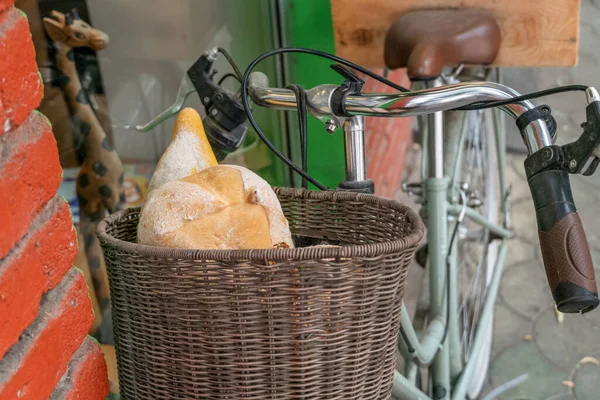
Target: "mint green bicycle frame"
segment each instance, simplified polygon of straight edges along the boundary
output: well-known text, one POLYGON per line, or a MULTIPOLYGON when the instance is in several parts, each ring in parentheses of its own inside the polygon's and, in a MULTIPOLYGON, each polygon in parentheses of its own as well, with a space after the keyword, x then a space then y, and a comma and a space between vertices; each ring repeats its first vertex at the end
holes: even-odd
MULTIPOLYGON (((504 216, 503 222, 490 221, 459 200, 456 188, 460 161, 465 141, 465 129, 461 130, 454 164, 449 172, 444 170, 444 153, 443 110, 453 109, 480 100, 496 100, 518 96, 518 92, 500 84, 485 81, 455 83, 438 87, 438 82, 428 89, 388 94, 384 93, 357 93, 344 98, 344 116, 334 115, 331 105, 332 93, 338 89, 337 85, 323 84, 306 91, 309 111, 323 122, 344 128, 347 180, 362 182, 366 179, 366 166, 364 152, 364 116, 398 117, 415 115, 427 123, 422 123, 422 179, 425 189, 425 207, 421 210, 428 215, 428 263, 429 285, 428 323, 426 331, 419 337, 404 306, 401 316, 401 330, 398 347, 407 362, 405 375, 395 372, 392 391, 393 397, 399 400, 431 399, 415 385, 419 366, 428 366, 436 400, 464 400, 484 345, 486 328, 491 322, 506 253, 507 241, 511 235, 504 176, 505 154, 505 131, 498 110, 493 113, 498 167, 500 206, 504 216), (448 261, 449 232, 452 218, 459 222, 465 216, 494 234, 494 240, 501 240, 494 271, 489 284, 468 360, 463 366, 460 344, 458 338, 457 251, 452 251, 448 261)), ((297 108, 295 95, 290 89, 268 87, 268 77, 258 71, 249 75, 248 92, 255 104, 264 107, 284 110, 297 108)), ((550 144, 552 139, 544 122, 536 121, 530 125, 524 133, 524 140, 530 153, 550 144)), ((534 106, 530 101, 506 105, 501 108, 515 118, 534 106)))
MULTIPOLYGON (((427 328, 422 337, 418 337, 407 311, 403 305, 401 320, 403 335, 399 335, 398 347, 406 362, 405 376, 395 370, 392 395, 397 400, 420 400, 432 399, 416 387, 416 381, 418 366, 429 366, 433 387, 439 387, 436 399, 464 400, 480 354, 483 348, 486 331, 492 317, 502 273, 506 251, 507 241, 513 233, 505 227, 509 225, 509 219, 505 204, 500 204, 504 215, 504 226, 488 220, 471 208, 458 204, 458 196, 451 196, 458 177, 458 165, 461 161, 466 129, 461 129, 457 155, 454 161, 453 171, 443 171, 443 114, 439 112, 428 116, 427 124, 420 123, 422 142, 422 179, 425 189, 425 210, 428 222, 428 265, 430 302, 427 328), (453 251, 449 261, 450 276, 446 277, 449 240, 450 220, 458 218, 461 214, 487 229, 502 241, 474 339, 472 351, 465 365, 463 365, 458 337, 457 293, 457 252, 453 251), (451 292, 449 309, 446 304, 448 288, 451 292), (446 328, 446 321, 450 321, 446 338, 442 344, 446 328), (445 314, 450 309, 450 317, 445 314)), ((503 196, 506 191, 504 176, 505 154, 505 132, 499 111, 493 109, 500 192, 503 196)))

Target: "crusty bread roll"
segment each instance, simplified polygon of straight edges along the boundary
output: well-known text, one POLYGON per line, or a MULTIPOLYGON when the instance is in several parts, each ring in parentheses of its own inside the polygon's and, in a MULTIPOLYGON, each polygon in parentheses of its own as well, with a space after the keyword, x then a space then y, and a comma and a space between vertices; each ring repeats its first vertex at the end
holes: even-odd
POLYGON ((182 179, 164 184, 150 195, 141 215, 138 228, 138 242, 149 245, 182 248, 213 249, 253 249, 277 247, 293 247, 291 234, 277 197, 266 181, 247 169, 239 166, 220 165, 208 168, 198 173, 182 179))
POLYGON ((179 113, 173 132, 172 142, 160 160, 150 184, 146 202, 142 209, 138 226, 138 243, 166 247, 206 249, 249 249, 279 247, 293 247, 290 230, 277 197, 267 182, 248 169, 236 166, 218 165, 206 136, 200 116, 194 109, 186 108, 179 113))
POLYGON ((192 108, 186 108, 179 112, 174 125, 172 136, 172 141, 160 159, 150 182, 148 190, 149 194, 157 188, 168 182, 183 178, 207 168, 218 164, 204 130, 201 118, 197 111, 192 108))

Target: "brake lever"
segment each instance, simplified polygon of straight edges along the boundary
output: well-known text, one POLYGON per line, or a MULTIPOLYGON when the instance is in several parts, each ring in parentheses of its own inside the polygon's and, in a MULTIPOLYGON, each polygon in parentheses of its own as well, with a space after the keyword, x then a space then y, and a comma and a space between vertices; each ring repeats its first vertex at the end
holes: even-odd
POLYGON ((192 92, 197 92, 205 110, 205 115, 203 122, 207 137, 219 162, 230 153, 238 149, 245 140, 247 130, 246 123, 246 113, 242 106, 238 95, 232 95, 213 82, 215 72, 212 68, 220 49, 214 48, 202 54, 191 66, 187 71, 181 82, 174 104, 160 114, 150 122, 142 126, 136 126, 136 131, 147 132, 174 115, 181 110, 186 99, 192 92))
POLYGON ((600 142, 600 96, 595 88, 588 88, 585 93, 588 104, 586 108, 586 122, 581 126, 585 129, 582 134, 576 141, 563 146, 563 150, 568 160, 570 173, 580 173, 585 176, 592 175, 597 168, 600 161, 598 157, 600 142))
POLYGON ((560 146, 556 145, 548 146, 528 156, 525 162, 525 167, 528 178, 546 169, 564 170, 571 174, 581 174, 585 176, 593 175, 600 163, 600 96, 595 88, 591 87, 586 90, 586 98, 587 102, 586 111, 586 122, 582 124, 583 132, 578 139, 573 142, 560 146))
MULTIPOLYGON (((202 54, 186 72, 181 81, 175 101, 171 106, 159 114, 159 115, 143 126, 138 125, 134 128, 141 132, 147 132, 179 112, 183 107, 184 102, 190 94, 197 92, 202 98, 206 91, 204 87, 207 81, 212 81, 212 75, 205 76, 210 70, 218 55, 218 50, 214 48, 202 54)), ((207 106, 207 101, 202 101, 205 106, 207 106)), ((210 85, 213 87, 216 85, 210 85)))
POLYGON ((140 132, 147 132, 151 130, 176 114, 182 109, 187 97, 197 91, 188 75, 186 73, 181 81, 177 94, 175 102, 168 108, 153 119, 144 125, 136 125, 135 129, 140 132))

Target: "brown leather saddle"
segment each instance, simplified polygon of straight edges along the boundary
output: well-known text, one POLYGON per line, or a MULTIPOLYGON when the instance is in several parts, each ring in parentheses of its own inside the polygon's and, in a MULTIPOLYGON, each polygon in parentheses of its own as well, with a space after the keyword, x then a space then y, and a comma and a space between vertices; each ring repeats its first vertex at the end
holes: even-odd
POLYGON ((386 65, 392 69, 406 67, 408 76, 414 80, 432 79, 439 76, 444 67, 459 64, 482 65, 493 63, 500 48, 501 36, 499 25, 491 14, 483 10, 473 9, 426 9, 408 12, 399 17, 389 29, 385 39, 385 48, 384 52, 386 65))

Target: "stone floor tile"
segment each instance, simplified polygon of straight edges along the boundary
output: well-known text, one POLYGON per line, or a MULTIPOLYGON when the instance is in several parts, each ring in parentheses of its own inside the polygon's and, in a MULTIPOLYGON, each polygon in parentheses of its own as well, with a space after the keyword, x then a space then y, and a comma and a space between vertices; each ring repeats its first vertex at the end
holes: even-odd
POLYGON ((508 241, 508 245, 504 268, 505 272, 507 268, 513 265, 527 261, 534 261, 539 260, 537 257, 536 247, 529 243, 522 240, 518 237, 514 237, 508 241))
POLYGON ((558 323, 556 313, 553 306, 540 314, 536 319, 534 323, 533 338, 540 352, 557 366, 566 371, 572 370, 578 362, 578 361, 587 356, 597 357, 600 353, 600 327, 590 322, 590 320, 579 315, 567 314, 563 314, 564 319, 562 323, 558 323))
POLYGON ((511 206, 511 218, 514 232, 520 240, 524 240, 536 247, 539 247, 539 240, 537 230, 537 222, 535 213, 535 209, 531 200, 525 199, 511 206))
POLYGON ((517 343, 525 342, 527 335, 531 334, 532 323, 506 307, 502 301, 498 301, 495 308, 494 323, 494 337, 492 347, 492 352, 493 358, 504 349, 517 343))
POLYGON ((500 297, 509 308, 524 318, 531 320, 541 312, 554 304, 550 291, 545 283, 547 279, 543 269, 539 267, 537 260, 530 260, 508 267, 504 272, 500 288, 500 297))
POLYGON ((523 169, 523 161, 525 157, 521 155, 515 155, 511 154, 507 158, 505 174, 505 184, 507 188, 510 187, 511 189, 509 200, 513 204, 526 199, 531 199, 531 193, 525 179, 523 169))
POLYGON ((573 381, 574 385, 573 391, 577 400, 587 400, 600 398, 600 367, 593 364, 585 364, 577 368, 573 381))
POLYGON ((567 388, 561 382, 568 378, 568 374, 555 367, 544 358, 532 342, 523 342, 502 351, 495 359, 491 368, 491 381, 493 386, 497 387, 527 373, 528 379, 517 386, 501 394, 499 398, 509 400, 519 399, 538 400, 545 400, 549 397, 566 392, 567 388))

